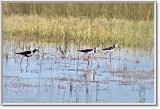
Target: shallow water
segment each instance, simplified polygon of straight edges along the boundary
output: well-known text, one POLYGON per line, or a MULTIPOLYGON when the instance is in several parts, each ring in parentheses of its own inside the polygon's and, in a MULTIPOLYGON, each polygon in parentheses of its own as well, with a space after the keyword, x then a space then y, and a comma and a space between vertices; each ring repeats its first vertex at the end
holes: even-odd
MULTIPOLYGON (((3 76, 2 74, 3 81, 3 103, 155 103, 154 98, 154 77, 154 50, 146 51, 138 49, 129 48, 125 48, 117 49, 112 53, 111 60, 109 54, 107 54, 104 60, 104 52, 100 53, 97 53, 89 58, 90 64, 88 65, 87 61, 83 59, 83 53, 78 52, 77 49, 82 49, 89 48, 86 46, 78 46, 75 44, 67 44, 69 45, 62 44, 39 42, 24 42, 13 40, 3 40, 3 76), (33 56, 28 59, 28 64, 26 58, 21 58, 23 57, 14 53, 26 50, 34 49, 35 47, 39 47, 40 52, 36 52, 33 56), (64 52, 66 51, 65 55, 61 53, 60 48, 64 52)), ((100 46, 100 51, 102 48, 100 46)))

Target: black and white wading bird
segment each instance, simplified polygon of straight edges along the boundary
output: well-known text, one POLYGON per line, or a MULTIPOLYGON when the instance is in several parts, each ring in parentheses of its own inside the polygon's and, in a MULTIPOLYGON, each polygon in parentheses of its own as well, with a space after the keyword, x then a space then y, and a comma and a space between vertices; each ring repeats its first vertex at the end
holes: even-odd
MULTIPOLYGON (((35 49, 31 51, 27 51, 16 53, 17 54, 23 55, 25 57, 27 57, 27 63, 28 61, 28 57, 31 57, 36 51, 40 52, 39 51, 36 47, 35 49)), ((24 57, 22 57, 22 58, 23 58, 24 57)))
POLYGON ((110 47, 102 49, 103 51, 104 49, 106 51, 105 56, 109 51, 110 55, 110 61, 111 59, 111 54, 114 50, 117 46, 118 48, 118 45, 116 44, 114 45, 112 46, 114 47, 110 47))
POLYGON ((95 54, 98 50, 99 52, 99 48, 97 47, 93 49, 88 49, 80 50, 76 50, 84 53, 85 53, 83 56, 88 62, 89 65, 89 59, 86 58, 85 55, 90 55, 95 54))

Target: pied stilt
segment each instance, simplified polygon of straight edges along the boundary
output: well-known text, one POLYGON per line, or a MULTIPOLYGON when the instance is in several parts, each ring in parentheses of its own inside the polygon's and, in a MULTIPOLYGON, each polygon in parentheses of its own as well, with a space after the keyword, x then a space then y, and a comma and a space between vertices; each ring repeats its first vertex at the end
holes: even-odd
POLYGON ((99 48, 97 47, 93 49, 88 49, 80 50, 76 50, 84 53, 85 53, 83 56, 88 62, 89 65, 89 59, 88 59, 84 56, 88 54, 88 55, 95 54, 98 50, 99 52, 99 48))
POLYGON ((17 53, 15 54, 20 54, 25 56, 28 57, 32 56, 36 51, 40 51, 36 48, 35 49, 31 51, 26 51, 17 53))
POLYGON ((110 54, 110 62, 111 60, 111 54, 118 45, 116 44, 114 45, 112 46, 114 47, 110 47, 102 49, 103 50, 107 51, 106 52, 105 55, 106 55, 108 51, 110 54))
MULTIPOLYGON (((27 51, 16 53, 17 54, 23 55, 23 56, 27 57, 27 63, 28 61, 28 57, 32 56, 36 51, 40 51, 36 48, 35 49, 31 51, 27 51)), ((22 56, 22 58, 23 58, 23 57, 22 56)))

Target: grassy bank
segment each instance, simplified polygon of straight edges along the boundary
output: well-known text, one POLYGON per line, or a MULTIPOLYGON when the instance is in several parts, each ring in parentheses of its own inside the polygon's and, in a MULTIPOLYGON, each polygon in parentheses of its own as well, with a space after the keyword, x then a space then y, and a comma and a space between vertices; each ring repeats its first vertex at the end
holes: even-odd
POLYGON ((48 18, 44 17, 40 17, 35 15, 27 16, 14 15, 9 17, 5 16, 3 18, 3 35, 12 36, 18 37, 22 39, 35 40, 39 39, 40 40, 50 40, 48 41, 60 40, 64 39, 65 40, 71 40, 75 42, 76 43, 81 43, 79 42, 85 43, 91 45, 103 45, 117 43, 122 46, 131 47, 141 47, 141 49, 143 45, 144 48, 149 47, 153 47, 154 45, 154 21, 133 21, 121 19, 113 19, 109 20, 105 18, 99 17, 100 18, 91 19, 86 17, 76 18, 70 17, 66 18, 60 17, 52 17, 48 18))

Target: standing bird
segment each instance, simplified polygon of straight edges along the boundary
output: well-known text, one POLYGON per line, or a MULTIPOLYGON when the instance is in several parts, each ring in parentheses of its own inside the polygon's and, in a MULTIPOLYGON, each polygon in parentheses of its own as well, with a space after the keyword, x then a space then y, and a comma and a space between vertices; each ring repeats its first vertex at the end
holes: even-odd
POLYGON ((87 53, 88 55, 95 54, 98 50, 99 52, 99 48, 97 47, 93 49, 78 50, 76 50, 82 52, 86 53, 82 56, 88 61, 88 65, 89 63, 89 58, 88 60, 85 56, 87 53))
MULTIPOLYGON (((28 57, 32 56, 36 51, 40 51, 36 48, 35 49, 31 51, 26 51, 17 53, 15 54, 20 54, 27 57, 27 63, 28 61, 28 57)), ((23 57, 22 56, 22 58, 23 58, 23 57)))
POLYGON ((114 47, 110 47, 102 49, 102 50, 106 50, 105 56, 106 55, 108 51, 110 54, 110 62, 111 60, 111 54, 118 45, 116 44, 114 45, 112 46, 114 47))

